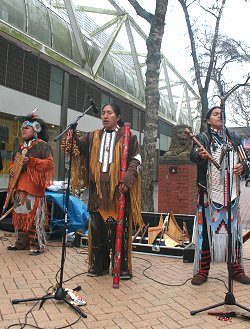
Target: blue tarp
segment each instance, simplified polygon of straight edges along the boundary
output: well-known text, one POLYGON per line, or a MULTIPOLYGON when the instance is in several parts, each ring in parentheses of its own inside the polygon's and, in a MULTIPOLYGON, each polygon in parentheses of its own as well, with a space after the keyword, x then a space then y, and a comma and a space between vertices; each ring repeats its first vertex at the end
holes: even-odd
MULTIPOLYGON (((67 228, 69 233, 74 232, 80 229, 87 233, 88 226, 89 214, 86 204, 78 197, 70 195, 69 200, 67 222, 67 228)), ((54 201, 53 213, 50 224, 52 232, 59 229, 62 229, 64 225, 65 214, 64 209, 65 211, 66 195, 63 193, 61 193, 46 191, 46 197, 47 201, 50 200, 54 201)))

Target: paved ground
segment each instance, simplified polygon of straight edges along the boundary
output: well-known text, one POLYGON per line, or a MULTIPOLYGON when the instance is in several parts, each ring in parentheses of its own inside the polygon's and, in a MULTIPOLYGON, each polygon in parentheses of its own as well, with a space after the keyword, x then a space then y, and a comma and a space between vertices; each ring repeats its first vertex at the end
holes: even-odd
MULTIPOLYGON (((127 329, 137 328, 150 329, 177 328, 207 329, 227 327, 240 329, 249 328, 250 322, 240 317, 234 318, 230 321, 222 321, 204 311, 195 315, 190 315, 190 311, 195 310, 218 303, 224 302, 228 278, 225 264, 217 264, 212 266, 208 282, 200 287, 192 286, 189 280, 192 276, 193 263, 183 263, 182 258, 173 258, 157 255, 133 254, 133 278, 128 281, 121 281, 119 290, 112 288, 112 276, 93 278, 86 276, 86 248, 79 249, 67 248, 63 279, 63 288, 74 288, 81 285, 82 290, 78 292, 88 304, 81 309, 87 314, 87 318, 82 318, 74 324, 70 325, 78 319, 78 314, 66 303, 55 300, 47 300, 41 308, 33 301, 26 303, 11 304, 13 299, 39 297, 45 295, 47 291, 51 291, 50 287, 56 286, 56 275, 60 269, 61 259, 61 251, 60 242, 50 242, 47 253, 37 256, 29 256, 26 251, 15 252, 6 250, 7 245, 15 240, 8 232, 0 231, 0 254, 1 260, 0 281, 0 328, 7 328, 11 325, 19 322, 24 323, 26 314, 30 312, 27 317, 27 322, 37 327, 46 329, 55 328, 88 328, 97 329, 101 328, 114 329, 122 328, 127 329), (221 278, 223 282, 216 279, 221 278)), ((250 187, 242 186, 242 192, 241 207, 245 230, 250 228, 250 187)), ((234 282, 233 291, 237 303, 250 309, 250 286, 245 286, 234 282)), ((250 239, 244 245, 245 266, 246 272, 250 275, 250 239)), ((226 305, 213 309, 213 311, 223 311, 230 310, 247 313, 237 306, 226 305)), ((10 328, 24 328, 19 325, 10 328)))

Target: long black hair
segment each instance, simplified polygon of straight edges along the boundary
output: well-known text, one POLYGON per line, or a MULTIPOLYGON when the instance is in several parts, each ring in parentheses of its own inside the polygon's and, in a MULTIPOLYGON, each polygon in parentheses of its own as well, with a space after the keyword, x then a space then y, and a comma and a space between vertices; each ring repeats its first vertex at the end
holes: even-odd
POLYGON ((219 106, 214 106, 207 112, 206 117, 207 121, 210 117, 213 111, 213 110, 217 109, 221 109, 221 110, 223 109, 219 106))
MULTIPOLYGON (((209 120, 211 115, 214 110, 218 108, 221 109, 221 107, 219 106, 214 106, 207 112, 206 116, 206 120, 209 120)), ((211 142, 213 138, 212 137, 212 133, 211 126, 207 121, 207 129, 209 136, 211 142)))

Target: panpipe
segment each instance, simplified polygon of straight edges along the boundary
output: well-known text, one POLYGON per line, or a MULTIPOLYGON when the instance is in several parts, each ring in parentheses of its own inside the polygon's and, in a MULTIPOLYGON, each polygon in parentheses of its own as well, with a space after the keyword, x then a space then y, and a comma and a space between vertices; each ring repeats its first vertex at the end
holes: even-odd
MULTIPOLYGON (((7 190, 7 195, 5 201, 0 219, 1 220, 5 217, 10 213, 10 209, 5 215, 6 208, 7 209, 9 204, 12 199, 13 193, 19 178, 19 176, 20 176, 23 164, 23 156, 20 154, 22 153, 17 152, 14 159, 13 166, 13 173, 14 175, 10 177, 7 190)), ((12 207, 11 210, 13 209, 12 207)))

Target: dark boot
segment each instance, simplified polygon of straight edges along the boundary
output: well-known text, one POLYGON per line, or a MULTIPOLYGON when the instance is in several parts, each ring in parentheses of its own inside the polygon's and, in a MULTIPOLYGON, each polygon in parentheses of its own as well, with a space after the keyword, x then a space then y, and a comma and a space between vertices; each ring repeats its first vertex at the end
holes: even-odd
POLYGON ((233 280, 234 280, 243 284, 250 284, 250 278, 245 274, 244 270, 241 266, 240 263, 233 263, 232 266, 232 272, 233 280))
POLYGON ((30 247, 29 236, 28 232, 22 230, 18 230, 15 245, 11 246, 10 246, 6 249, 11 250, 28 250, 30 247))
POLYGON ((91 246, 89 246, 89 254, 92 254, 91 259, 89 259, 89 263, 88 276, 101 276, 109 273, 110 256, 109 255, 110 251, 108 235, 108 228, 98 213, 94 213, 91 218, 89 226, 89 234, 91 238, 91 246))
POLYGON ((208 250, 204 250, 206 251, 202 251, 202 255, 201 259, 199 272, 192 278, 191 283, 194 285, 202 285, 205 281, 206 283, 210 267, 211 260, 210 251, 208 250))
POLYGON ((93 277, 105 275, 109 273, 109 257, 106 252, 100 251, 93 251, 94 249, 92 251, 92 263, 89 268, 88 271, 87 275, 93 277))

